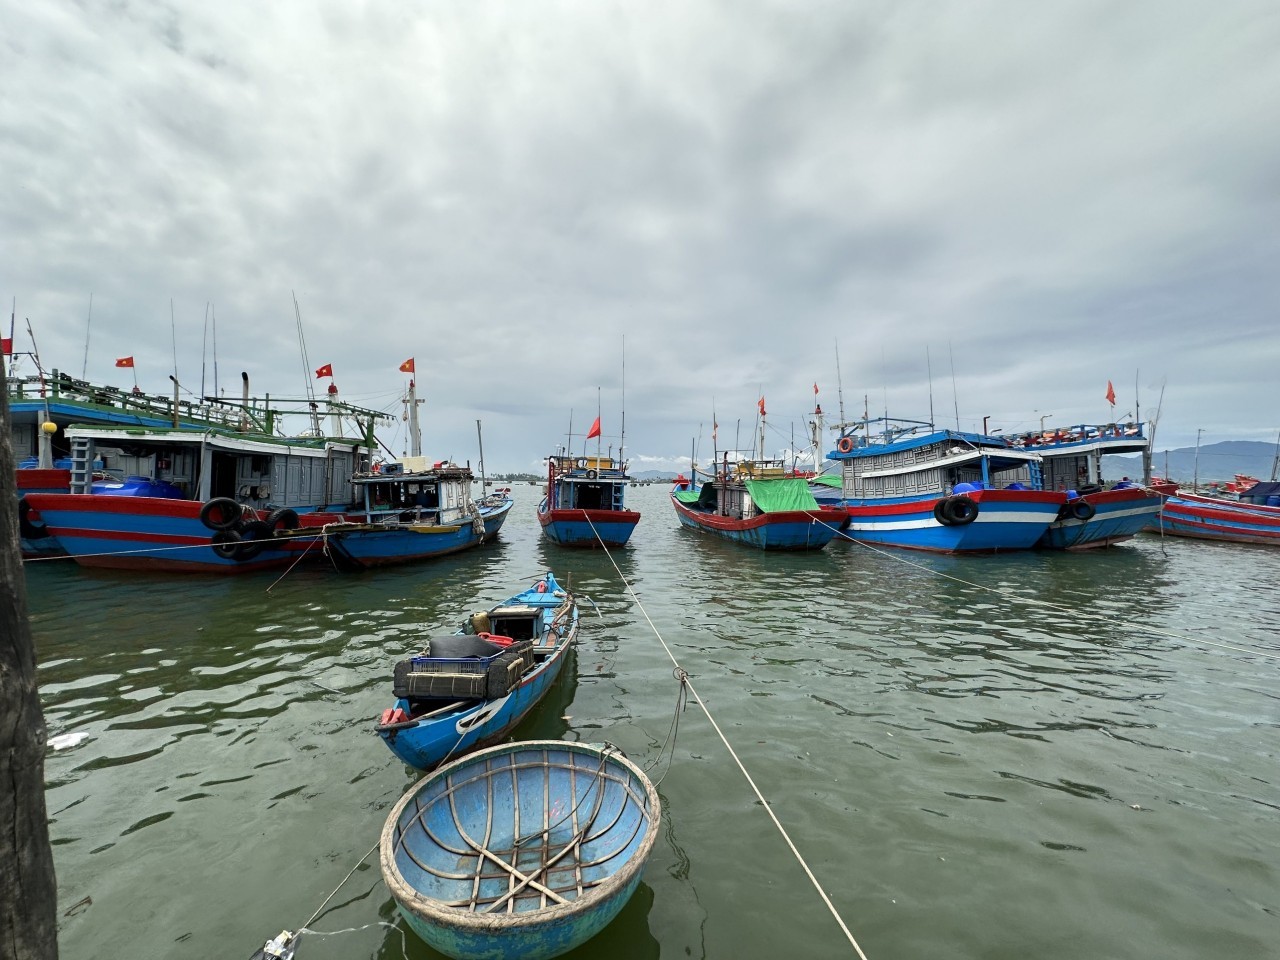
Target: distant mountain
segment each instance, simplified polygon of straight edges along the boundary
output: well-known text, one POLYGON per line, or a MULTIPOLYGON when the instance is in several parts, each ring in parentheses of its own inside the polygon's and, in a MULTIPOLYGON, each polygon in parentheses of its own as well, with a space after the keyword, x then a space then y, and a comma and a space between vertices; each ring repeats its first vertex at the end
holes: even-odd
MULTIPOLYGON (((1270 478, 1276 454, 1276 444, 1258 441, 1224 441, 1200 446, 1198 474, 1200 482, 1230 480, 1238 473, 1265 479, 1270 478)), ((1153 472, 1157 475, 1189 484, 1197 474, 1195 447, 1156 452, 1153 456, 1153 472)), ((1136 478, 1142 475, 1141 456, 1116 456, 1103 457, 1102 466, 1104 479, 1114 481, 1126 476, 1136 478)))

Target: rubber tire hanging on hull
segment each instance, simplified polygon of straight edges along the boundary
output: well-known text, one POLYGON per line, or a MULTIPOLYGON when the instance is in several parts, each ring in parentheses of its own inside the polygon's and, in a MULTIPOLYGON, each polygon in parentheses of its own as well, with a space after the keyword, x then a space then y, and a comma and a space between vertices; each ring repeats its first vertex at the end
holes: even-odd
POLYGON ((1066 505, 1064 505, 1072 519, 1083 521, 1087 521, 1093 518, 1096 514, 1096 508, 1086 500, 1080 499, 1066 505))
POLYGON ((210 541, 212 548, 216 555, 224 559, 233 560, 238 559, 237 555, 243 543, 241 535, 238 531, 230 529, 216 531, 210 541))
POLYGON ((19 520, 20 534, 22 538, 32 541, 43 539, 49 536, 47 526, 41 521, 31 521, 30 516, 33 508, 24 498, 19 501, 19 520))
POLYGON ((977 517, 979 513, 979 504, 967 496, 959 495, 942 499, 936 503, 933 511, 935 519, 944 526, 962 526, 972 523, 977 517))
POLYGON ((199 516, 201 523, 210 529, 217 531, 229 530, 235 526, 241 518, 243 510, 240 504, 232 498, 220 497, 211 499, 202 506, 199 516))
POLYGON ((240 532, 241 541, 232 558, 238 561, 244 561, 252 559, 258 556, 268 544, 272 537, 272 529, 265 521, 255 520, 244 525, 240 532))

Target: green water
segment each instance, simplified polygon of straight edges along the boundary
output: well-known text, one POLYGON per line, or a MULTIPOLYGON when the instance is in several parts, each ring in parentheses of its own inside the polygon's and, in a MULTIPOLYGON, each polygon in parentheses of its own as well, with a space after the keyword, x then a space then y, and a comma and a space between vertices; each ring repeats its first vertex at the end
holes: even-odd
MULTIPOLYGON (((819 555, 767 556, 679 528, 663 487, 632 491, 643 518, 630 548, 613 554, 625 578, 869 958, 1259 958, 1280 956, 1280 599, 1280 551, 1150 538, 1100 554, 940 558, 835 544, 819 555), (1003 596, 938 574, 1005 590, 1003 596)), ((47 757, 48 801, 60 893, 63 958, 246 957, 281 928, 301 925, 369 849, 412 776, 370 731, 389 699, 390 667, 426 633, 450 630, 463 614, 505 598, 547 568, 589 598, 575 662, 518 736, 614 742, 643 767, 655 761, 671 727, 678 689, 671 662, 607 557, 545 544, 534 516, 537 488, 521 485, 501 542, 479 552, 405 569, 353 576, 320 569, 223 580, 88 573, 65 562, 27 568, 45 711, 51 734, 84 733, 84 739, 47 757)), ((659 762, 664 825, 638 892, 615 923, 571 958, 773 958, 854 956, 854 952, 700 709, 693 704, 680 718, 673 759, 659 762)), ((352 933, 302 939, 299 958, 435 958, 397 919, 372 856, 311 927, 352 933)))

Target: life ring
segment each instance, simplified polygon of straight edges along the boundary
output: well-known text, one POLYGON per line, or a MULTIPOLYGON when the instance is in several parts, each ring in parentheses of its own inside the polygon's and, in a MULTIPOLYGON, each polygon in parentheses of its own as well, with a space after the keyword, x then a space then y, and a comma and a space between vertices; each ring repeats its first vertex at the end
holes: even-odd
POLYGON ((47 538, 49 534, 46 525, 40 520, 38 511, 34 511, 30 504, 24 498, 19 501, 19 523, 21 537, 31 541, 47 538), (36 519, 30 518, 34 512, 36 519))
POLYGON ((854 443, 852 438, 848 436, 842 436, 837 443, 837 450, 842 453, 848 453, 852 451, 854 446, 854 443))
POLYGON ((242 540, 240 533, 232 529, 223 529, 215 532, 210 542, 214 553, 222 559, 231 560, 237 559, 237 553, 241 546, 242 540))
POLYGON ((586 478, 592 480, 596 479, 598 475, 596 469, 590 469, 586 471, 586 478))
POLYGON ((950 525, 963 526, 971 523, 978 517, 979 509, 978 503, 967 496, 959 495, 947 499, 944 503, 946 504, 945 511, 952 521, 950 525))
POLYGON ((1066 505, 1068 512, 1072 519, 1083 521, 1087 521, 1093 518, 1096 514, 1096 509, 1094 505, 1083 499, 1078 499, 1066 505))
POLYGON ((226 497, 219 497, 212 499, 204 504, 200 511, 199 518, 202 524, 208 528, 217 531, 230 530, 240 519, 243 511, 241 505, 233 499, 226 497))

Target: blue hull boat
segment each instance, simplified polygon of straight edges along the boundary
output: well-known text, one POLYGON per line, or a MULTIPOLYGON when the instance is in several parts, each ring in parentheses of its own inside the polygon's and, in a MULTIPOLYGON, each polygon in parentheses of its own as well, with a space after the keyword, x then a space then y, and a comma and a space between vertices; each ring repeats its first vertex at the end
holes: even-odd
POLYGON ((532 741, 495 747, 454 762, 417 782, 395 805, 380 836, 380 860, 383 877, 409 927, 434 949, 450 957, 537 960, 559 956, 589 940, 615 917, 636 889, 660 825, 660 801, 656 790, 640 769, 613 747, 554 741, 532 741))
POLYGON ((537 584, 485 612, 472 614, 456 634, 430 639, 424 653, 396 664, 393 707, 384 712, 374 730, 401 761, 418 770, 430 770, 448 759, 502 739, 544 697, 559 676, 577 634, 579 617, 575 598, 548 573, 537 584))
POLYGON ((547 494, 538 506, 538 518, 546 538, 562 546, 585 547, 620 547, 626 545, 640 519, 640 512, 627 509, 624 499, 630 479, 626 474, 626 465, 609 457, 595 456, 573 457, 558 455, 549 458, 547 494))

